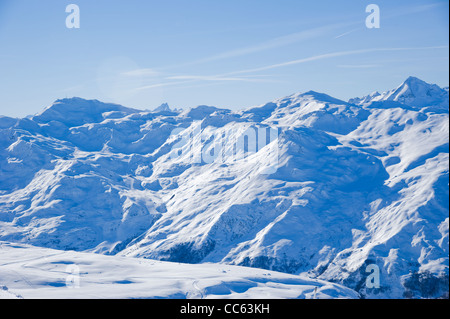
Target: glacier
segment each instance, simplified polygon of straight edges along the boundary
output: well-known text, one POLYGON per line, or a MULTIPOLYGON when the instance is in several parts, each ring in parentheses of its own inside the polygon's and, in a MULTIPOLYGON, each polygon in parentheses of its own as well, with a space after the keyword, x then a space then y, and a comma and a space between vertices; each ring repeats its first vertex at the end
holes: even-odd
POLYGON ((298 93, 260 105, 236 111, 203 105, 188 110, 174 109, 164 104, 152 111, 144 111, 98 101, 75 98, 58 100, 38 114, 24 118, 0 117, 0 241, 33 247, 82 253, 121 258, 158 260, 162 262, 244 266, 291 274, 348 287, 361 298, 448 298, 449 160, 449 109, 448 90, 410 76, 404 83, 390 91, 344 101, 315 91, 298 93), (368 288, 366 282, 368 265, 376 265, 380 270, 380 288, 368 288), (235 147, 238 140, 242 142, 242 148, 235 147))

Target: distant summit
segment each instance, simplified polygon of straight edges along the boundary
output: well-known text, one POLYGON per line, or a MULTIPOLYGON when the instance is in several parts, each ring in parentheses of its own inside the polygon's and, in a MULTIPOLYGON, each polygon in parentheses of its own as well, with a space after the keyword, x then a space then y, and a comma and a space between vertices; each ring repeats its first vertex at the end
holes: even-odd
POLYGON ((410 76, 399 86, 392 90, 380 94, 376 92, 370 95, 359 98, 350 99, 349 102, 354 104, 367 106, 375 102, 385 102, 383 101, 395 102, 403 104, 413 108, 422 108, 431 106, 435 109, 448 109, 449 103, 449 96, 448 89, 442 88, 435 84, 430 84, 422 80, 412 76, 410 76))
POLYGON ((77 97, 72 98, 68 98, 56 100, 52 105, 46 108, 40 113, 32 117, 35 122, 40 123, 47 123, 53 121, 58 121, 70 127, 79 126, 88 123, 98 123, 108 118, 119 118, 141 111, 116 104, 105 103, 95 100, 88 100, 77 97))
POLYGON ((151 112, 156 113, 180 113, 183 111, 180 107, 180 109, 175 108, 171 108, 168 103, 163 103, 158 107, 156 108, 151 112))
POLYGON ((154 112, 172 112, 171 108, 169 106, 167 103, 164 103, 162 104, 158 107, 154 109, 154 112))

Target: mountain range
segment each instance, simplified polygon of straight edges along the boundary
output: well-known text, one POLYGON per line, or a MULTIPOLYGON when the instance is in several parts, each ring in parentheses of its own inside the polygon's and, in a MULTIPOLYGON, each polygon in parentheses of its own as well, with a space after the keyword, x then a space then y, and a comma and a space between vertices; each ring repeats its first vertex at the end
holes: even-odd
POLYGON ((0 117, 0 241, 49 249, 194 264, 230 265, 260 268, 338 284, 354 290, 362 298, 448 298, 449 230, 449 107, 448 89, 411 77, 392 90, 343 101, 315 91, 294 94, 262 105, 235 111, 205 105, 186 110, 173 109, 164 104, 152 111, 144 111, 113 104, 79 98, 61 99, 34 116, 23 118, 0 117), (370 264, 379 269, 380 288, 369 288, 366 281, 370 264))

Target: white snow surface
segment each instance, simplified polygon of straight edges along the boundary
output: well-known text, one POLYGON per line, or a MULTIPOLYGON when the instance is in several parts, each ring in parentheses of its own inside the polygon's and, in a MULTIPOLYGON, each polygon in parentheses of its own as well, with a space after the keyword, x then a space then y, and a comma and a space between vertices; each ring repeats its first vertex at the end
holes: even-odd
POLYGON ((167 104, 152 112, 77 98, 59 100, 38 115, 22 119, 0 117, 0 240, 56 249, 178 262, 250 266, 337 282, 357 291, 366 298, 427 298, 448 297, 449 149, 448 91, 411 77, 395 89, 346 102, 315 91, 299 93, 258 106, 235 112, 210 106, 202 106, 181 112, 173 112, 167 104), (374 263, 381 269, 380 289, 366 289, 366 266, 374 263), (262 143, 263 137, 252 143, 252 132, 276 132, 276 139, 262 143), (248 153, 236 151, 236 141, 245 140, 244 135, 248 136, 248 153))
POLYGON ((338 298, 351 299, 358 298, 358 294, 350 289, 339 285, 309 278, 305 276, 292 275, 253 268, 215 264, 205 264, 197 265, 133 258, 39 248, 26 245, 0 242, 0 252, 2 257, 0 261, 0 298, 51 299, 160 299, 164 298, 189 299, 289 299, 325 299, 338 298))

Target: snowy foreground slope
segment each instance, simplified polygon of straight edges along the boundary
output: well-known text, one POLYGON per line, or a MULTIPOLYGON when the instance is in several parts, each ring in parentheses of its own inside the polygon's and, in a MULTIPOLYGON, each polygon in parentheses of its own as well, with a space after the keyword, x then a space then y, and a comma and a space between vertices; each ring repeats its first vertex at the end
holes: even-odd
POLYGON ((339 285, 309 278, 253 268, 215 264, 207 264, 195 265, 113 256, 38 248, 21 244, 11 244, 0 242, 0 298, 50 298, 54 299, 69 298, 97 299, 102 298, 174 298, 179 299, 190 298, 235 298, 250 299, 298 298, 303 299, 358 298, 358 294, 350 289, 339 285))
POLYGON ((449 115, 448 90, 411 77, 390 92, 376 93, 347 102, 313 91, 296 94, 259 106, 236 112, 204 105, 185 111, 172 111, 166 104, 152 112, 144 112, 117 105, 75 98, 59 100, 39 114, 23 119, 0 117, 0 240, 62 250, 69 250, 188 263, 216 263, 254 267, 307 276, 341 284, 355 290, 364 298, 429 298, 448 297, 449 161, 449 115), (367 268, 376 265, 380 271, 380 288, 370 288, 366 286, 367 268))

